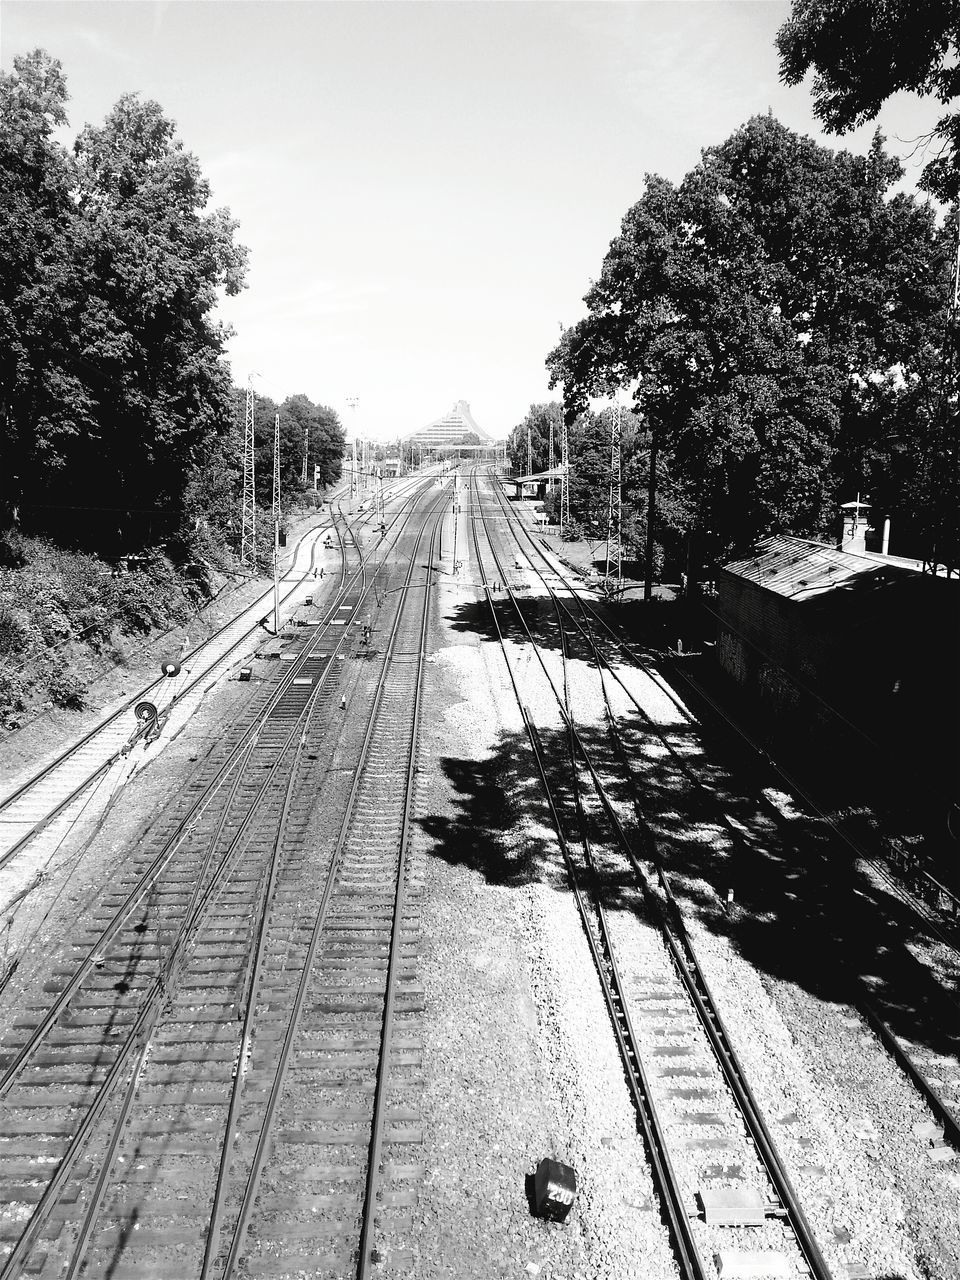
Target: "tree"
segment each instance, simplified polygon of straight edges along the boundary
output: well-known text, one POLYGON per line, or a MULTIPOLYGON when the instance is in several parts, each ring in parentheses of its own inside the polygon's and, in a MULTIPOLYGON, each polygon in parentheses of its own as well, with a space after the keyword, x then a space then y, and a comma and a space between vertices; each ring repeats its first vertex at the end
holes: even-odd
MULTIPOLYGON (((86 126, 74 144, 77 204, 82 226, 86 297, 81 323, 98 428, 87 466, 108 467, 116 505, 129 513, 158 511, 169 532, 179 527, 186 470, 201 464, 209 450, 230 432, 233 407, 227 366, 222 360, 226 331, 210 318, 219 290, 234 294, 243 286, 246 251, 234 243, 235 225, 225 210, 206 211, 210 190, 195 157, 186 151, 158 104, 130 94, 122 96, 101 127, 86 126)), ((133 537, 145 535, 143 520, 130 520, 133 537)))
MULTIPOLYGON (((840 134, 876 117, 885 100, 898 91, 910 91, 948 103, 960 93, 960 68, 956 59, 960 48, 960 10, 956 3, 930 0, 793 0, 791 16, 778 33, 776 41, 781 60, 781 78, 789 85, 799 84, 811 68, 815 73, 813 91, 816 115, 830 131, 840 134)), ((960 168, 960 114, 951 111, 940 118, 931 136, 939 142, 940 152, 925 166, 923 187, 945 202, 957 200, 960 168)))
POLYGON ((78 222, 72 197, 72 170, 67 152, 54 140, 53 131, 66 122, 67 90, 60 63, 39 49, 15 61, 12 74, 0 73, 0 520, 5 528, 22 520, 25 504, 43 497, 36 492, 37 479, 65 472, 78 440, 92 425, 92 405, 86 384, 78 319, 84 293, 77 262, 78 222))
POLYGON ((945 284, 943 242, 929 207, 907 197, 886 198, 901 171, 877 138, 867 158, 835 153, 797 136, 770 117, 756 117, 719 147, 710 148, 678 188, 653 175, 608 251, 600 277, 585 298, 589 314, 564 336, 547 361, 552 383, 563 382, 566 413, 577 413, 590 397, 637 380, 634 402, 663 451, 675 488, 676 509, 685 511, 693 558, 716 561, 776 529, 815 535, 831 527, 840 482, 866 470, 897 386, 921 377, 922 353, 944 318, 945 284))
POLYGON ((519 474, 527 474, 527 432, 529 427, 532 459, 532 469, 534 473, 546 470, 550 467, 549 454, 550 424, 554 426, 554 465, 560 464, 562 406, 556 401, 545 404, 532 404, 524 420, 511 430, 506 447, 511 466, 519 474))

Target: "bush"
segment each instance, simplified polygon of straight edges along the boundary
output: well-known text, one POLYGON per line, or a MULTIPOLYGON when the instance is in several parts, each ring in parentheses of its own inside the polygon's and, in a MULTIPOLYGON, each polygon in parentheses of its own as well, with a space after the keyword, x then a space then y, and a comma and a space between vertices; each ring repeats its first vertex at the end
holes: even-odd
POLYGON ((63 708, 80 710, 84 705, 86 687, 83 681, 73 672, 69 670, 60 670, 51 673, 47 680, 47 690, 51 699, 55 705, 63 708))
POLYGON ((40 538, 24 538, 7 534, 8 551, 16 542, 19 562, 13 566, 0 550, 0 724, 7 730, 20 726, 29 707, 45 700, 64 708, 82 708, 86 690, 84 678, 92 659, 123 663, 123 638, 147 633, 186 621, 211 595, 211 569, 194 559, 179 569, 157 550, 144 554, 128 572, 114 567, 92 554, 68 550, 40 538))

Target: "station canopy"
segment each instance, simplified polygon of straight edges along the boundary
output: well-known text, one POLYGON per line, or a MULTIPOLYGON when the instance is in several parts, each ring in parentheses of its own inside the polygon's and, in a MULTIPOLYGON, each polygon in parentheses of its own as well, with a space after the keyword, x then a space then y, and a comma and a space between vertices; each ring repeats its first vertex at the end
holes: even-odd
POLYGON ((418 445, 424 449, 436 450, 453 449, 494 449, 498 443, 475 422, 467 401, 459 400, 448 413, 402 438, 404 444, 418 445))

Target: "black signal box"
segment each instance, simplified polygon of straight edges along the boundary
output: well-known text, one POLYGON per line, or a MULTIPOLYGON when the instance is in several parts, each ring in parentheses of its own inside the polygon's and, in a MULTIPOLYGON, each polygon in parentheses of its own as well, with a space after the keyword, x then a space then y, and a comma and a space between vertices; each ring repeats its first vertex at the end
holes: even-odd
POLYGON ((573 1203, 576 1192, 576 1176, 573 1168, 555 1160, 544 1158, 539 1162, 534 1179, 534 1195, 536 1212, 539 1217, 556 1222, 564 1222, 573 1203))

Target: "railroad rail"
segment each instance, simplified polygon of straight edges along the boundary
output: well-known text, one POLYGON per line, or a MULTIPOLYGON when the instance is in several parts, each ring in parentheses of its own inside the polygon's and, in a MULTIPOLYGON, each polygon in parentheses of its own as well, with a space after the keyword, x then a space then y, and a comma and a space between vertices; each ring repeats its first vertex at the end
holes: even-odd
MULTIPOLYGON (((914 994, 925 987, 931 991, 930 1030, 941 1043, 941 1051, 930 1051, 915 1035, 896 1031, 891 1020, 899 1011, 895 992, 890 1013, 885 1013, 883 995, 852 972, 839 940, 835 946, 837 973, 846 973, 851 990, 850 1002, 926 1102, 949 1142, 960 1151, 960 1039, 946 1035, 945 1028, 954 1025, 958 1005, 951 992, 932 982, 930 972, 920 959, 902 948, 900 977, 905 989, 914 994)), ((558 626, 572 625, 574 631, 588 647, 591 660, 598 666, 611 734, 619 736, 607 691, 607 677, 618 685, 677 766, 707 802, 735 847, 750 855, 742 827, 731 819, 714 787, 699 777, 648 713, 614 667, 609 655, 600 648, 596 633, 603 633, 626 659, 657 685, 688 724, 697 723, 686 706, 656 669, 615 631, 590 601, 551 563, 530 531, 510 511, 499 487, 495 486, 496 499, 516 538, 518 526, 524 541, 548 569, 545 574, 528 558, 531 569, 539 576, 558 613, 558 626), (548 580, 557 577, 579 610, 574 613, 548 580)), ((749 747, 758 761, 781 779, 863 863, 865 873, 874 876, 919 915, 935 939, 959 955, 957 935, 931 912, 933 903, 943 909, 944 886, 917 865, 900 867, 908 886, 885 870, 882 862, 866 853, 829 815, 822 813, 804 789, 756 743, 676 660, 671 662, 671 672, 710 707, 717 717, 749 747)), ((787 826, 781 811, 762 790, 757 798, 782 831, 787 826)), ((618 748, 627 776, 630 769, 622 745, 618 748)), ((887 850, 887 859, 896 863, 896 849, 887 850)), ((787 838, 795 842, 796 832, 790 831, 787 838)), ((948 914, 952 919, 953 907, 947 903, 948 914)))
MULTIPOLYGON (((783 1223, 803 1264, 813 1276, 827 1280, 830 1274, 743 1071, 694 954, 662 868, 658 872, 663 905, 645 882, 643 868, 573 720, 567 676, 566 628, 556 595, 553 591, 563 662, 562 692, 556 685, 517 599, 485 518, 479 487, 474 476, 471 527, 480 576, 533 752, 620 1048, 621 1056, 666 1212, 682 1273, 692 1278, 709 1274, 704 1259, 708 1244, 717 1245, 716 1233, 690 1223, 692 1190, 710 1179, 704 1164, 691 1160, 689 1150, 681 1152, 684 1176, 674 1166, 681 1143, 671 1141, 661 1113, 680 1080, 680 1092, 699 1097, 711 1096, 719 1111, 721 1105, 704 1083, 718 1070, 738 1119, 745 1125, 759 1169, 754 1185, 763 1190, 757 1227, 772 1217, 783 1223), (618 971, 615 940, 599 892, 588 902, 581 888, 574 846, 580 844, 582 873, 590 883, 598 883, 598 861, 589 835, 578 761, 583 760, 618 849, 630 859, 656 917, 672 964, 645 974, 645 995, 639 999, 624 985, 618 971), (497 614, 498 604, 485 569, 476 513, 508 601, 536 655, 560 709, 568 743, 567 776, 573 779, 576 813, 563 815, 562 780, 551 781, 551 763, 522 698, 497 614), (679 1004, 684 1016, 695 1013, 696 1025, 692 1031, 673 1016, 679 1004), (644 1062, 662 1055, 658 1081, 649 1074, 644 1062), (636 1033, 631 1007, 644 1025, 636 1033), (683 1043, 673 1043, 682 1032, 683 1043)), ((723 1121, 714 1111, 701 1119, 710 1125, 723 1121)), ((647 857, 657 854, 647 831, 647 857)), ((704 1217, 709 1228, 711 1212, 704 1197, 704 1217)), ((780 1240, 783 1230, 777 1225, 771 1238, 780 1240)), ((702 1150, 714 1151, 710 1138, 702 1150)))
MULTIPOLYGON (((162 677, 143 687, 97 725, 0 800, 0 867, 4 866, 53 823, 57 828, 50 833, 54 841, 69 831, 102 786, 109 795, 109 771, 123 768, 132 745, 155 732, 155 720, 138 721, 131 713, 142 703, 152 701, 161 708, 161 725, 175 708, 192 705, 212 682, 229 669, 249 645, 251 636, 262 634, 260 623, 265 603, 272 602, 272 594, 266 594, 180 659, 185 674, 174 682, 162 677)), ((307 532, 298 544, 283 580, 293 575, 294 581, 280 598, 282 604, 303 596, 312 583, 318 546, 324 526, 307 532), (307 564, 296 565, 304 557, 307 564)), ((340 551, 340 590, 346 579, 348 539, 359 549, 342 512, 334 514, 331 507, 331 524, 326 528, 336 535, 340 551)), ((421 489, 431 482, 418 478, 395 490, 402 495, 421 489)), ((373 520, 372 512, 363 515, 362 522, 373 520)))
POLYGON ((407 539, 402 586, 425 589, 384 591, 394 615, 383 651, 373 652, 352 626, 364 601, 397 571, 384 559, 353 586, 326 625, 291 634, 293 658, 258 695, 256 711, 234 729, 129 859, 90 919, 81 919, 61 961, 24 991, 25 1010, 6 1039, 0 1077, 0 1243, 5 1251, 0 1275, 231 1276, 240 1263, 262 1274, 292 1274, 326 1256, 338 1276, 348 1264, 367 1275, 378 1232, 416 1199, 412 1173, 403 1159, 419 1136, 411 1120, 418 1084, 415 880, 405 865, 435 547, 447 493, 441 491, 407 539), (327 778, 326 804, 337 810, 329 785, 344 765, 342 703, 370 692, 366 729, 352 751, 354 777, 335 842, 318 806, 319 784, 327 778), (427 567, 416 563, 430 524, 427 567))

